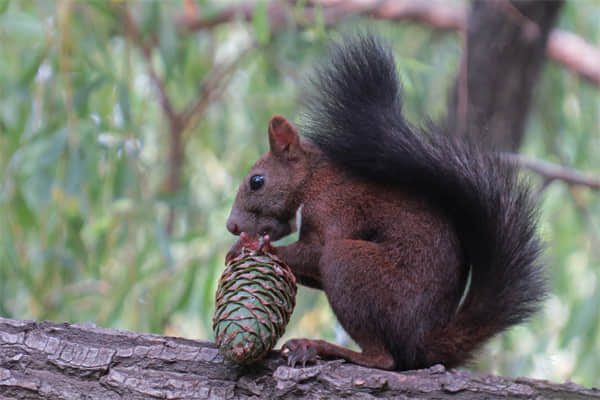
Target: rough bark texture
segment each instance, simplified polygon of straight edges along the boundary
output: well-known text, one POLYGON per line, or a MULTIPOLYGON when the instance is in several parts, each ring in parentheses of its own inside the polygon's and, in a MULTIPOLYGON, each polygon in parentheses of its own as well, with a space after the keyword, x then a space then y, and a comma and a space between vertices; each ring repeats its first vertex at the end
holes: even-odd
POLYGON ((440 365, 424 370, 398 373, 365 368, 339 361, 322 362, 306 368, 289 368, 278 352, 274 352, 265 360, 252 367, 242 368, 224 360, 212 343, 100 328, 90 324, 73 324, 0 319, 0 398, 21 399, 245 399, 253 398, 292 399, 302 398, 319 399, 353 398, 362 399, 386 398, 409 399, 476 399, 506 397, 521 399, 537 398, 552 399, 600 399, 600 390, 584 388, 573 383, 558 385, 544 381, 521 378, 515 380, 496 376, 485 376, 459 370, 447 371, 440 365))
POLYGON ((497 0, 495 1, 474 1, 468 20, 465 54, 451 100, 449 115, 449 127, 461 135, 472 136, 485 135, 491 145, 502 150, 516 150, 520 145, 533 92, 542 64, 545 59, 544 54, 549 33, 556 20, 563 1, 519 1, 497 0))

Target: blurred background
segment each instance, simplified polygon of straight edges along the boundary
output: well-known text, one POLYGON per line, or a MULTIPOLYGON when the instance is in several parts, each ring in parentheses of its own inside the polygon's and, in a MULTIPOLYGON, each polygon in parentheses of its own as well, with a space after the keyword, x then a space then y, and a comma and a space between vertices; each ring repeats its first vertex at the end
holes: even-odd
MULTIPOLYGON (((465 38, 458 26, 439 23, 433 18, 387 18, 375 9, 352 9, 353 2, 326 1, 230 2, 211 0, 82 1, 0 0, 0 316, 59 321, 92 321, 101 326, 211 340, 214 295, 226 252, 234 239, 224 227, 238 185, 255 160, 267 149, 266 125, 272 113, 299 119, 298 93, 310 69, 324 56, 327 43, 359 28, 376 31, 393 45, 405 92, 405 114, 414 124, 445 119, 449 95, 457 78, 465 38)), ((591 387, 600 383, 600 196, 592 184, 576 185, 525 169, 523 173, 539 191, 541 210, 540 234, 548 244, 545 254, 552 290, 544 308, 531 323, 516 327, 488 343, 470 368, 499 374, 574 381, 591 387)), ((519 152, 533 158, 578 169, 591 178, 600 176, 600 84, 564 64, 549 60, 542 64, 519 152)), ((305 336, 350 344, 320 292, 302 288, 285 338, 305 336)), ((578 36, 598 51, 600 44, 600 7, 595 0, 565 2, 554 27, 578 36)), ((471 3, 458 1, 438 4, 464 16, 471 3)))

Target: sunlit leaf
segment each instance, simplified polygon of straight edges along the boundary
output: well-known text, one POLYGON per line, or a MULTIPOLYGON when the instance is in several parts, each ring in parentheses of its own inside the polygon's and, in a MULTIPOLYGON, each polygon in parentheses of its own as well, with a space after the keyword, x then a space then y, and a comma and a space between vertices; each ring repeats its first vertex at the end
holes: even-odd
POLYGON ((267 3, 265 0, 260 0, 255 4, 254 12, 252 18, 252 23, 254 30, 255 35, 259 43, 265 44, 269 41, 270 35, 270 24, 267 3))

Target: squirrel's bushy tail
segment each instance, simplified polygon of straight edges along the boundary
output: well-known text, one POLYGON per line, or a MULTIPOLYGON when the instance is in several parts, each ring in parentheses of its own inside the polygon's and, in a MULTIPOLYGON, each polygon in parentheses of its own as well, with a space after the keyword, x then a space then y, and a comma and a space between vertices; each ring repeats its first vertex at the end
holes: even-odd
POLYGON ((437 132, 416 132, 402 118, 400 93, 395 64, 391 52, 372 36, 363 35, 332 48, 330 62, 320 67, 313 81, 314 92, 306 97, 306 112, 302 129, 305 136, 319 147, 334 162, 357 175, 389 184, 404 185, 419 191, 436 200, 449 216, 455 226, 468 263, 472 269, 470 289, 461 307, 445 328, 432 333, 422 349, 427 364, 441 362, 451 367, 469 358, 470 353, 484 341, 496 333, 527 318, 536 310, 545 293, 544 277, 538 259, 541 245, 536 235, 536 208, 529 189, 518 181, 516 168, 497 155, 483 150, 480 145, 437 132))

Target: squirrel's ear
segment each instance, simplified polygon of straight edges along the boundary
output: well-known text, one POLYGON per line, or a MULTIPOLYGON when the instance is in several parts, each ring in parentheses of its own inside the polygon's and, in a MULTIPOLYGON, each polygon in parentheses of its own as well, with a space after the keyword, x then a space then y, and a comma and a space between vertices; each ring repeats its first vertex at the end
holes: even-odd
POLYGON ((270 148, 273 154, 283 154, 284 152, 288 152, 296 147, 299 143, 299 137, 296 128, 284 116, 276 115, 270 119, 268 128, 270 148))

